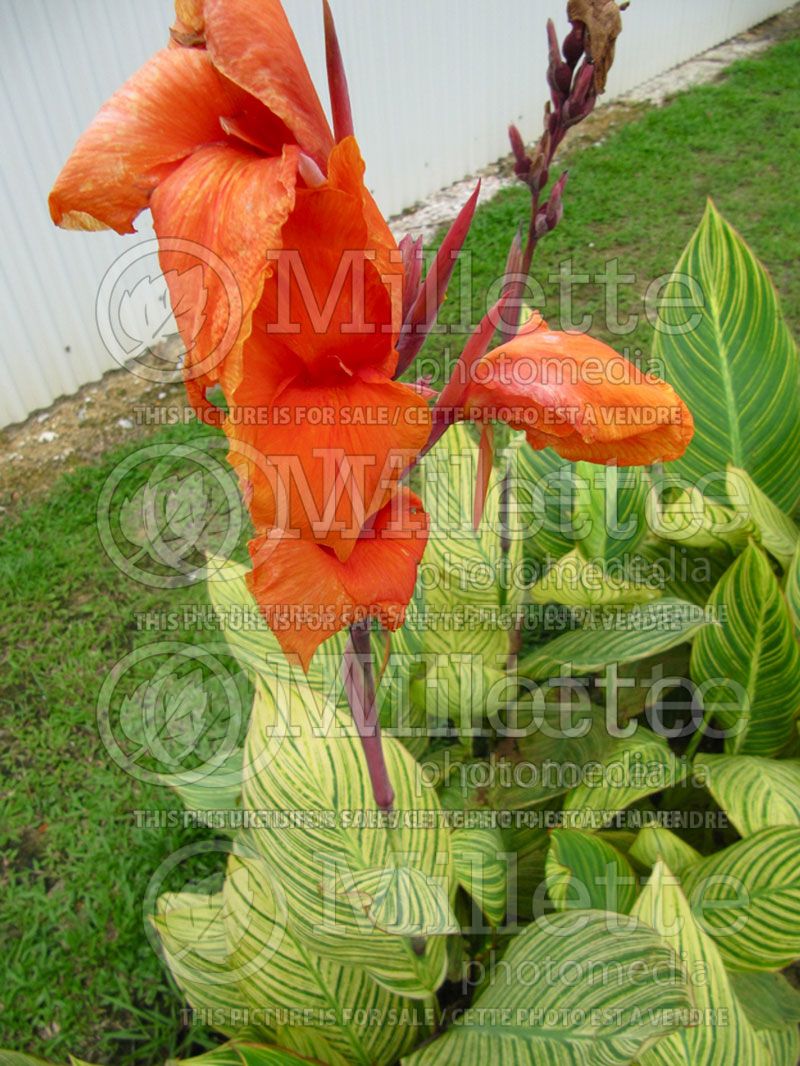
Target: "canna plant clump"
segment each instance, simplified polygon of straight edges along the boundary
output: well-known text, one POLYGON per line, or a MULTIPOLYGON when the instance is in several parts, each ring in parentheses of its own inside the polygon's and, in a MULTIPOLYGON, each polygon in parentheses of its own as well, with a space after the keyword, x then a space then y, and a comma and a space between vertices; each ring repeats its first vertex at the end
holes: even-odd
POLYGON ((425 271, 420 240, 396 241, 367 188, 332 13, 323 0, 331 129, 279 0, 178 0, 169 42, 108 101, 74 148, 49 197, 53 222, 66 228, 133 233, 136 216, 150 209, 185 353, 186 393, 198 417, 223 432, 253 528, 249 568, 229 562, 208 590, 223 625, 233 607, 256 611, 260 627, 225 630, 230 647, 256 686, 246 742, 221 768, 175 786, 190 810, 225 813, 227 860, 214 893, 165 892, 150 919, 159 948, 195 1020, 229 1038, 198 1063, 442 1063, 484 1061, 567 1064, 796 1063, 800 998, 780 972, 800 955, 800 760, 797 745, 800 552, 787 450, 800 434, 796 353, 763 268, 711 205, 679 268, 708 293, 693 329, 664 329, 655 354, 676 387, 587 335, 553 330, 523 299, 535 249, 563 218, 567 174, 551 175, 558 146, 602 93, 623 21, 612 0, 569 0, 570 32, 562 44, 548 23, 550 96, 540 140, 529 153, 517 128, 509 130, 517 175, 531 191, 530 220, 511 240, 500 297, 468 337, 441 392, 413 374, 476 210, 476 188, 425 271), (702 694, 687 720, 664 696, 685 684, 702 694), (764 446, 773 414, 784 426, 773 447, 764 446), (197 247, 214 256, 197 271, 197 247))

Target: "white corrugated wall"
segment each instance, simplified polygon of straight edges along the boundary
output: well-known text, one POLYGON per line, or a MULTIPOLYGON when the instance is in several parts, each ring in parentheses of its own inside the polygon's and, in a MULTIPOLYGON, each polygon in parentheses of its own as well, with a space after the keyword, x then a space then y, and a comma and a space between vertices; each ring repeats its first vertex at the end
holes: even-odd
MULTIPOLYGON (((0 310, 0 426, 12 423, 96 378, 117 364, 100 341, 93 314, 98 284, 109 266, 137 237, 59 232, 50 223, 46 203, 48 189, 76 139, 106 97, 154 51, 163 45, 172 15, 170 0, 4 0, 0 6, 0 133, 2 168, 0 310)), ((368 179, 385 213, 395 213, 506 153, 506 123, 517 120, 526 136, 536 136, 545 99, 544 21, 550 15, 564 32, 563 0, 332 0, 351 83, 357 131, 368 166, 368 179)), ((622 92, 782 10, 787 0, 636 0, 625 16, 625 31, 609 84, 609 96, 622 92)), ((324 84, 319 0, 284 0, 318 86, 324 84)), ((150 236, 146 218, 140 219, 140 233, 150 236)))

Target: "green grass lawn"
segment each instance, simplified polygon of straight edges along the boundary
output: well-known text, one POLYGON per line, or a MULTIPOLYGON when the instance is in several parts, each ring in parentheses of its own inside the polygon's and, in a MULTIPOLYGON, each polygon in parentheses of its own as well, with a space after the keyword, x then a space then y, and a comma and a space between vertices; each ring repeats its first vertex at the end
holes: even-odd
MULTIPOLYGON (((136 648, 163 639, 204 642, 220 639, 197 624, 166 633, 137 626, 141 614, 206 602, 203 583, 180 589, 146 588, 121 574, 100 546, 95 521, 97 497, 113 468, 134 445, 64 478, 47 497, 6 521, 0 558, 0 631, 2 635, 0 774, 3 921, 0 946, 6 978, 0 991, 0 1045, 65 1060, 68 1051, 95 1062, 151 1064, 208 1044, 209 1035, 181 1028, 180 1005, 145 935, 141 904, 152 872, 177 848, 208 836, 201 830, 136 828, 134 810, 179 808, 166 788, 135 779, 115 766, 100 738, 96 718, 99 691, 110 669, 136 648)), ((602 145, 571 153, 566 215, 557 233, 540 244, 534 269, 545 290, 544 314, 557 326, 556 285, 546 278, 570 257, 575 268, 594 277, 612 257, 637 280, 625 289, 622 310, 641 315, 648 283, 671 269, 699 219, 709 194, 771 270, 791 326, 800 327, 800 274, 793 268, 800 236, 800 194, 796 177, 800 133, 793 119, 800 82, 800 41, 787 41, 758 58, 736 64, 722 84, 695 89, 613 132, 602 145)), ((485 308, 485 289, 501 272, 512 231, 526 217, 526 191, 514 188, 479 211, 467 246, 473 266, 472 314, 485 308)), ((595 315, 595 334, 606 338, 601 288, 590 283, 576 293, 575 309, 595 315)), ((439 334, 424 353, 438 366, 457 353, 462 338, 439 334)), ((192 426, 169 429, 147 440, 169 443, 211 439, 211 431, 192 426)), ((645 320, 621 343, 648 352, 653 332, 645 320)), ((460 304, 452 289, 443 320, 458 321, 460 304)), ((132 495, 141 483, 141 469, 125 483, 132 495)))

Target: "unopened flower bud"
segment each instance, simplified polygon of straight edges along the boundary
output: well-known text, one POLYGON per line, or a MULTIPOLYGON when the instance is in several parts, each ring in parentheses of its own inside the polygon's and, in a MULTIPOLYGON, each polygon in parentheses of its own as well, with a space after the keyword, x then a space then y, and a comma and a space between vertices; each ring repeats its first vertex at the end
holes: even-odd
POLYGON ((508 130, 509 138, 515 160, 514 172, 521 180, 527 180, 531 171, 532 161, 528 155, 520 132, 516 126, 512 124, 508 130))
POLYGON ((572 68, 562 61, 556 31, 552 20, 548 20, 547 27, 549 55, 549 63, 547 73, 547 77, 550 87, 554 105, 558 107, 565 101, 570 91, 572 79, 572 68))
POLYGON ((572 126, 587 116, 594 108, 596 101, 596 93, 594 87, 594 69, 591 63, 584 62, 577 72, 571 94, 564 107, 563 117, 565 126, 572 126))
POLYGON ((564 188, 568 179, 568 172, 564 171, 553 187, 547 204, 545 210, 545 215, 548 227, 551 232, 558 224, 563 216, 563 194, 564 188))
POLYGON ((546 215, 546 207, 542 207, 537 212, 534 223, 534 231, 537 238, 540 238, 546 235, 550 230, 546 215))
POLYGON ((585 62, 579 69, 575 78, 575 82, 570 95, 570 103, 579 108, 593 92, 594 74, 594 69, 591 63, 585 62))
POLYGON ((550 157, 551 141, 550 132, 546 131, 540 141, 532 158, 530 171, 527 182, 534 191, 539 191, 546 185, 548 170, 548 161, 550 157))
POLYGON ((564 41, 562 49, 565 60, 569 66, 573 71, 584 52, 585 28, 582 22, 576 22, 567 36, 564 41))
POLYGON ((558 39, 555 27, 552 19, 548 19, 546 28, 547 32, 548 42, 549 64, 551 68, 555 68, 561 61, 561 56, 558 39))

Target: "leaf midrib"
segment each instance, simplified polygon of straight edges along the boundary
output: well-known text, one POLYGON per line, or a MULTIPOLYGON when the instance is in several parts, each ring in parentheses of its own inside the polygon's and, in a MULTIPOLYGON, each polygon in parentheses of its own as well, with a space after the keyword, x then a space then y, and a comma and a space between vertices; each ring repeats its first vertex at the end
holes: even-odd
MULTIPOLYGON (((726 404, 729 414, 729 432, 731 440, 731 456, 735 461, 735 466, 744 466, 744 460, 738 414, 738 407, 735 401, 735 395, 728 358, 729 353, 720 328, 720 315, 716 289, 716 285, 710 285, 709 290, 709 301, 714 335, 719 356, 720 370, 725 392, 726 404)), ((730 274, 730 263, 726 271, 730 274)))

